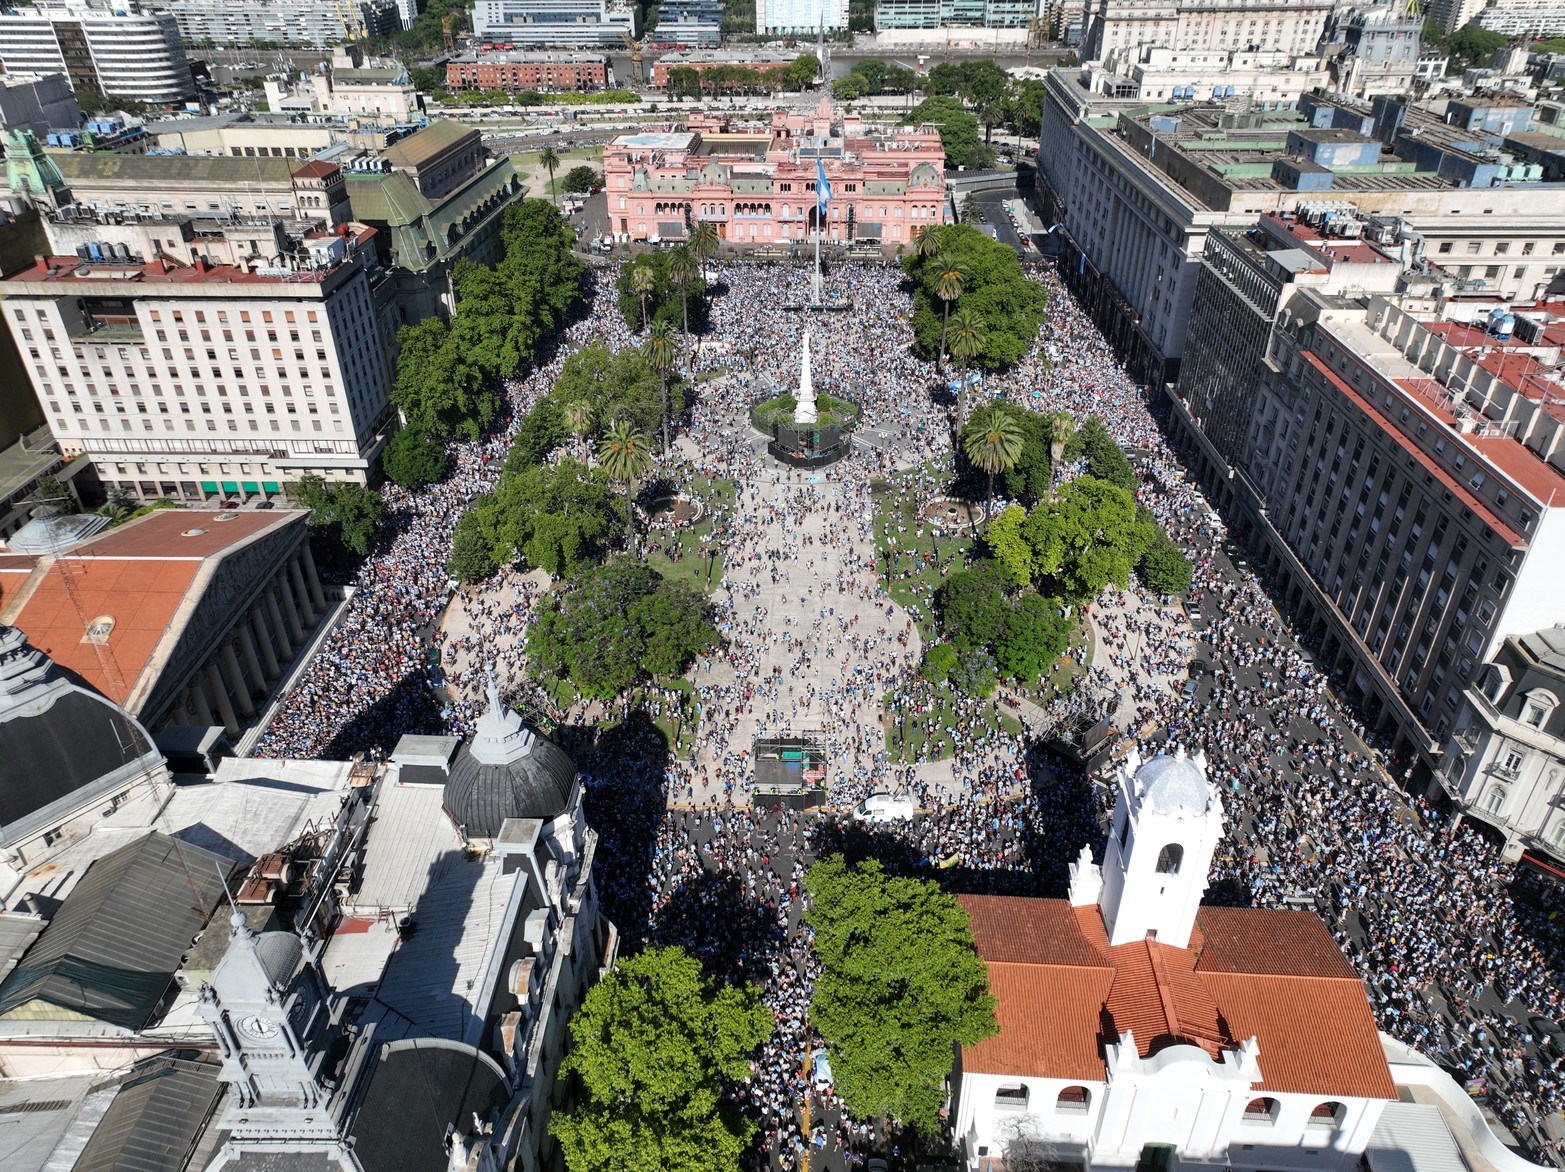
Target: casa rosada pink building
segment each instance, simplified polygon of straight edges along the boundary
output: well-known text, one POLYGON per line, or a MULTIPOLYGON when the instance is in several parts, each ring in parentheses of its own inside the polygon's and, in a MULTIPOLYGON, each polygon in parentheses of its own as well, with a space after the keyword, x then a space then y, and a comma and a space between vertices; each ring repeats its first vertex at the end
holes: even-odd
POLYGON ((947 221, 943 149, 935 127, 867 128, 856 114, 838 116, 826 99, 813 115, 774 112, 769 125, 728 123, 697 113, 683 127, 619 135, 605 146, 604 171, 611 230, 621 238, 656 241, 685 240, 688 221, 711 221, 724 241, 734 246, 760 247, 815 240, 817 213, 817 158, 822 160, 832 194, 822 241, 892 247, 909 242, 920 227, 947 221))

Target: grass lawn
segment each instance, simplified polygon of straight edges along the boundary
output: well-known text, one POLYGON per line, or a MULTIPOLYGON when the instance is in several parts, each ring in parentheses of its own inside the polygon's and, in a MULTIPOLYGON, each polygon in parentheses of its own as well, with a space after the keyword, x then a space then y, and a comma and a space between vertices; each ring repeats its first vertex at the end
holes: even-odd
MULTIPOLYGON (((948 729, 960 719, 954 700, 947 687, 941 687, 941 702, 936 710, 928 713, 910 714, 903 720, 893 706, 894 694, 889 692, 885 699, 887 714, 886 741, 888 752, 899 761, 922 761, 925 745, 931 746, 931 759, 940 760, 953 755, 956 741, 948 729)), ((992 728, 997 725, 1010 735, 1019 735, 1022 730, 1018 720, 999 711, 991 701, 981 709, 979 719, 983 728, 992 728)))
POLYGON ((884 491, 876 491, 875 535, 878 573, 886 583, 890 560, 888 594, 910 612, 926 644, 935 639, 934 618, 928 601, 937 585, 952 571, 964 565, 976 538, 968 531, 950 531, 949 535, 932 530, 918 515, 918 508, 926 501, 917 493, 899 501, 897 491, 905 483, 917 481, 917 471, 887 478, 884 491))
POLYGON ((708 582, 708 563, 705 554, 702 540, 712 534, 718 513, 728 513, 735 499, 735 487, 731 481, 698 477, 691 486, 691 495, 701 500, 706 511, 695 524, 672 530, 656 530, 642 536, 648 564, 669 580, 684 581, 703 593, 711 593, 722 579, 724 564, 721 552, 713 547, 708 582), (663 548, 654 552, 653 543, 663 548))
POLYGON ((567 194, 561 188, 566 174, 575 166, 586 164, 599 171, 602 167, 602 150, 578 149, 558 152, 560 161, 555 171, 555 179, 551 186, 547 172, 540 163, 540 151, 536 149, 507 152, 513 167, 523 178, 529 197, 550 198, 567 194))

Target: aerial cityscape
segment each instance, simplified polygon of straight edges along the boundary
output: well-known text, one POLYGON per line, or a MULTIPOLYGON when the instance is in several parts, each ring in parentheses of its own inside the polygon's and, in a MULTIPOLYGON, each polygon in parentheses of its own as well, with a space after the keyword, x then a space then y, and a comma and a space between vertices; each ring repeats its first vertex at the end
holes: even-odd
POLYGON ((0 10, 0 1167, 10 1172, 1167 1172, 1531 1172, 1565 1163, 1565 8, 1551 0, 985 0, 33 0, 0 10))

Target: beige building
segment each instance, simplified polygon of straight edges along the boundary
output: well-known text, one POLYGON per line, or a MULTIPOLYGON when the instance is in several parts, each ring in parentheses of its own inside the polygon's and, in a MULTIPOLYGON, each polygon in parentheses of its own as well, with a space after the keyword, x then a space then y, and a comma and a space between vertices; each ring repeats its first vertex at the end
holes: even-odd
POLYGON ((1274 0, 1087 0, 1082 60, 1100 60, 1115 50, 1156 47, 1186 50, 1278 51, 1297 55, 1314 51, 1334 6, 1333 0, 1299 0, 1293 4, 1274 0))
POLYGON ((64 455, 90 455, 106 481, 147 499, 168 495, 196 501, 229 494, 211 485, 238 478, 275 485, 309 473, 364 482, 390 426, 388 340, 380 324, 376 287, 385 279, 374 259, 373 229, 345 223, 339 231, 305 234, 285 256, 249 256, 244 266, 158 259, 84 260, 77 256, 46 257, 3 282, 6 318, 64 455))
POLYGON ((258 158, 120 155, 73 152, 50 156, 70 191, 70 202, 98 210, 166 215, 276 217, 286 221, 319 220, 334 226, 351 218, 341 171, 337 166, 281 157, 258 158))

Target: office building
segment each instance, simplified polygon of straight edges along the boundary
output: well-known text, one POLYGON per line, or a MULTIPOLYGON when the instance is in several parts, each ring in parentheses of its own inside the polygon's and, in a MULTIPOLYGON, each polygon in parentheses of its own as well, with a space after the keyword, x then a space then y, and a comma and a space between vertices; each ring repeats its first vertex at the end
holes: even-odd
POLYGON ((1280 52, 1178 51, 1161 47, 1135 50, 1114 50, 1099 62, 1091 62, 1082 67, 1082 85, 1093 93, 1146 102, 1175 102, 1208 101, 1229 93, 1242 94, 1271 108, 1291 109, 1307 91, 1330 84, 1331 77, 1325 62, 1317 55, 1294 56, 1280 52))
POLYGON ((639 6, 629 0, 476 0, 472 16, 474 35, 480 42, 508 51, 519 46, 600 46, 622 48, 625 37, 637 37, 641 31, 639 6))
POLYGON ((182 0, 159 0, 159 4, 174 16, 187 43, 200 46, 239 47, 259 43, 307 46, 323 48, 388 34, 402 27, 402 15, 395 0, 182 0))
POLYGON ((1364 96, 1383 93, 1407 93, 1418 75, 1422 47, 1423 16, 1400 5, 1373 4, 1335 10, 1329 19, 1318 51, 1332 62, 1333 90, 1364 96))
POLYGON ((651 83, 654 88, 666 88, 670 70, 685 68, 694 69, 698 74, 734 67, 761 73, 785 70, 798 55, 774 51, 720 50, 663 53, 652 65, 651 83))
POLYGON ((877 30, 898 29, 926 29, 1029 28, 1034 20, 1046 16, 1043 0, 878 0, 875 9, 875 26, 877 30))
POLYGON ((515 52, 484 52, 459 55, 447 61, 447 84, 449 89, 475 91, 498 90, 513 92, 525 90, 548 91, 588 91, 605 89, 608 83, 608 64, 602 55, 519 51, 515 52))
POLYGON ((384 277, 375 258, 374 229, 352 223, 291 237, 282 254, 246 253, 241 264, 131 257, 127 247, 99 257, 47 256, 3 281, 6 318, 64 454, 88 456, 115 483, 132 486, 137 496, 209 497, 224 480, 278 483, 309 473, 364 482, 390 426, 388 348, 377 299, 384 277))
POLYGON ((0 130, 26 130, 41 140, 53 129, 62 128, 76 129, 81 123, 80 110, 68 79, 62 72, 40 76, 0 77, 0 130))
POLYGON ((848 21, 848 0, 756 0, 756 34, 764 36, 787 36, 802 37, 813 36, 821 30, 830 31, 846 29, 848 21))
POLYGON ((1367 104, 1341 95, 1304 93, 1293 109, 1278 81, 1276 95, 1259 88, 1242 94, 1221 79, 1197 86, 1190 98, 1169 92, 1162 106, 1149 106, 1145 99, 1091 93, 1089 70, 1052 70, 1045 83, 1042 137, 1054 146, 1039 158, 1039 191, 1047 223, 1063 223, 1061 276, 1075 287, 1139 379, 1155 383, 1174 381, 1183 350, 1205 238, 1216 227, 1245 232, 1261 214, 1350 202, 1364 214, 1404 219, 1425 239, 1430 257, 1449 257, 1457 275, 1505 296, 1531 297, 1550 288, 1560 267, 1543 262, 1565 238, 1565 186, 1541 183, 1544 165, 1524 161, 1531 110, 1506 101, 1452 100, 1443 118, 1403 98, 1380 95, 1367 104))
POLYGON ((410 126, 423 118, 423 108, 406 67, 394 60, 357 60, 339 48, 329 63, 323 62, 307 75, 299 76, 288 73, 269 74, 263 83, 270 111, 286 116, 323 114, 358 123, 369 121, 394 126, 410 126))
POLYGON ((1202 906, 1211 861, 1223 834, 1223 801, 1200 755, 1160 754, 1145 761, 1133 750, 1115 777, 1115 805, 1102 865, 1093 863, 1090 846, 1071 867, 1068 899, 961 895, 996 1003, 997 1035, 960 1049, 952 1117, 966 1172, 1065 1165, 1094 1168, 1212 1167, 1351 1170, 1359 1166, 1383 1113, 1399 1097, 1362 982, 1315 911, 1202 906))
POLYGON ((74 89, 158 105, 186 102, 197 95, 176 18, 164 10, 143 9, 133 2, 113 4, 100 0, 65 0, 55 3, 0 11, 0 61, 9 75, 65 74, 74 89))
POLYGON ((1423 11, 1423 15, 1437 22, 1445 33, 1452 33, 1472 22, 1491 0, 1429 0, 1427 7, 1423 11))
POLYGON ((1479 28, 1512 37, 1549 38, 1565 34, 1565 5, 1556 0, 1552 3, 1535 5, 1510 3, 1491 4, 1477 14, 1473 21, 1479 28))
POLYGON ((1446 746, 1444 767, 1436 780, 1467 817, 1489 827, 1503 839, 1502 858, 1538 863, 1558 874, 1565 861, 1565 707, 1565 626, 1557 624, 1538 631, 1507 637, 1465 690, 1454 733, 1446 746))
POLYGON ((733 246, 776 247, 813 240, 818 230, 826 241, 892 248, 910 241, 918 229, 945 220, 944 151, 934 126, 883 128, 866 126, 856 114, 838 115, 826 98, 811 116, 775 111, 768 126, 731 126, 708 117, 692 117, 684 127, 619 135, 604 148, 604 171, 611 231, 631 240, 676 240, 686 238, 688 222, 711 221, 721 239, 733 246), (833 191, 824 226, 819 223, 816 195, 818 160, 822 160, 833 191))
POLYGON ((1296 4, 1278 0, 1201 0, 1197 2, 1154 0, 1087 0, 1082 60, 1098 60, 1114 50, 1154 47, 1188 50, 1278 51, 1297 55, 1314 51, 1335 4, 1332 0, 1302 0, 1296 4))
POLYGON ((723 8, 719 0, 667 0, 659 6, 657 23, 651 34, 658 43, 691 47, 716 47, 721 44, 723 25, 723 8))

